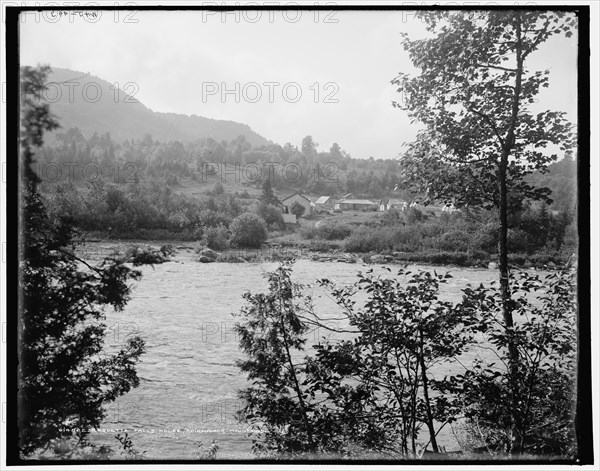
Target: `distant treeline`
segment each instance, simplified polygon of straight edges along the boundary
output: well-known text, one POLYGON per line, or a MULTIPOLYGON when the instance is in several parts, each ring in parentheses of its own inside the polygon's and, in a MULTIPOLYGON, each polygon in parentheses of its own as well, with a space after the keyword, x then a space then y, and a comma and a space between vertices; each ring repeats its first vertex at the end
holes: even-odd
POLYGON ((382 197, 393 192, 399 180, 399 166, 397 160, 354 159, 335 142, 327 152, 318 152, 318 144, 309 136, 304 138, 300 148, 289 143, 282 146, 275 144, 252 147, 242 135, 229 142, 218 142, 209 138, 191 142, 174 141, 163 143, 156 141, 149 134, 138 140, 127 140, 122 143, 114 141, 108 133, 101 135, 94 134, 87 140, 78 129, 74 128, 58 135, 54 143, 44 146, 38 153, 38 168, 43 180, 53 183, 68 178, 75 181, 90 180, 100 175, 116 183, 132 183, 143 180, 158 180, 174 186, 184 179, 206 181, 206 174, 215 175, 222 173, 226 180, 259 186, 265 178, 270 178, 273 188, 296 190, 317 194, 328 195, 350 193, 373 198, 382 197))

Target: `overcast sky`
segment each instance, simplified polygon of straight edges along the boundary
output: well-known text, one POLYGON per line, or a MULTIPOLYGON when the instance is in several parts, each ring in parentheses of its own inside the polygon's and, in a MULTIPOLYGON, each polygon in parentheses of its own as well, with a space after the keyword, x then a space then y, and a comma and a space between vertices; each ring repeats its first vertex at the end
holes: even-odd
MULTIPOLYGON (((113 83, 122 85, 131 81, 137 85, 136 98, 154 111, 192 114, 244 123, 268 139, 281 144, 289 142, 299 146, 304 136, 311 135, 325 152, 335 141, 354 157, 392 158, 402 151, 402 144, 415 138, 417 125, 410 124, 405 113, 390 104, 400 97, 390 82, 399 72, 415 73, 402 47, 400 33, 407 32, 413 37, 423 36, 424 28, 408 11, 359 11, 315 12, 249 11, 244 14, 193 11, 181 12, 103 12, 98 20, 75 17, 52 18, 49 13, 36 17, 30 13, 21 24, 21 64, 33 65, 40 63, 87 72, 113 83), (222 96, 223 84, 234 93, 222 96)), ((530 58, 529 68, 551 70, 550 87, 539 96, 539 108, 567 111, 572 122, 576 119, 577 40, 576 35, 570 39, 554 37, 530 58)))

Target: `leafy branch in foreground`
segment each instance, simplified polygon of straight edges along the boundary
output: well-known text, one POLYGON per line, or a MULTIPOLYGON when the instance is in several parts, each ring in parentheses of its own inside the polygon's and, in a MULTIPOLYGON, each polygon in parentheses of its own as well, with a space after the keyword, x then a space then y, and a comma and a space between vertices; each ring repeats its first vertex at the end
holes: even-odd
POLYGON ((334 345, 316 345, 317 353, 313 364, 321 382, 316 383, 317 388, 327 385, 326 391, 331 401, 336 401, 336 397, 349 381, 357 381, 365 396, 361 412, 352 419, 359 430, 367 423, 380 432, 380 449, 393 449, 403 457, 418 457, 417 442, 421 428, 426 427, 429 439, 424 448, 430 444, 434 452, 438 453, 437 434, 445 425, 454 421, 461 414, 456 397, 438 394, 443 381, 432 376, 431 369, 434 365, 451 361, 466 349, 471 342, 476 321, 468 312, 459 310, 452 303, 438 299, 439 288, 451 275, 425 271, 414 273, 401 269, 390 278, 376 276, 371 269, 365 274, 359 274, 354 289, 368 295, 364 305, 358 309, 354 303, 348 304, 349 293, 347 288, 337 289, 328 280, 320 283, 329 289, 337 303, 345 309, 350 325, 360 332, 354 339, 340 342, 334 345), (337 382, 335 390, 328 383, 337 382))
POLYGON ((302 296, 301 287, 290 280, 291 267, 283 265, 269 275, 269 293, 244 296, 248 303, 241 313, 245 323, 238 324, 241 348, 250 359, 237 363, 252 382, 252 387, 243 390, 240 394, 246 405, 240 414, 240 419, 252 422, 262 435, 254 444, 255 453, 264 454, 332 453, 339 456, 360 452, 373 452, 388 456, 417 456, 417 441, 421 427, 426 425, 433 450, 438 451, 436 436, 444 425, 453 421, 459 413, 456 398, 432 393, 440 388, 429 370, 434 364, 449 360, 462 352, 471 341, 471 328, 476 323, 467 311, 457 311, 452 304, 438 299, 438 287, 450 276, 426 272, 414 274, 400 270, 397 277, 408 277, 404 287, 399 280, 374 277, 372 270, 359 278, 355 286, 338 288, 325 279, 321 282, 342 309, 351 329, 333 327, 336 332, 350 333, 354 338, 333 343, 324 342, 314 346, 315 355, 300 357, 310 325, 326 326, 314 310, 310 298, 302 296), (357 309, 351 298, 358 290, 368 296, 363 308, 357 309))
MULTIPOLYGON (((245 294, 248 304, 241 311, 243 322, 238 324, 240 346, 249 358, 238 363, 253 384, 239 393, 245 404, 238 418, 252 423, 259 435, 254 444, 254 452, 282 458, 299 455, 342 456, 413 459, 421 457, 428 446, 437 454, 445 451, 437 436, 444 427, 459 420, 491 454, 506 454, 515 445, 512 433, 517 402, 518 448, 532 455, 572 456, 575 452, 573 416, 574 401, 576 314, 574 271, 567 269, 542 277, 527 272, 511 278, 516 323, 509 331, 502 322, 502 297, 494 281, 491 286, 466 287, 461 302, 454 303, 440 299, 440 286, 453 277, 429 271, 412 273, 405 268, 379 276, 370 269, 352 285, 339 287, 327 279, 319 282, 340 308, 334 319, 347 321, 329 328, 343 337, 313 345, 313 354, 304 354, 307 330, 315 325, 327 330, 327 321, 316 313, 310 297, 302 295, 302 287, 292 282, 290 265, 283 265, 268 275, 269 291, 264 294, 245 294), (509 345, 515 345, 522 359, 516 380, 510 367, 509 345)), ((463 452, 473 451, 480 453, 474 443, 468 443, 463 452)))
POLYGON ((515 427, 519 442, 516 446, 524 452, 539 455, 572 456, 576 453, 575 427, 577 312, 575 270, 570 266, 544 277, 529 273, 520 273, 511 279, 515 303, 514 312, 516 320, 513 329, 505 329, 501 323, 502 303, 497 287, 465 288, 464 310, 479 318, 484 338, 480 341, 493 346, 498 362, 477 362, 464 375, 457 378, 460 382, 458 390, 461 396, 466 417, 482 431, 485 446, 497 452, 509 451, 514 443, 513 431, 515 427), (515 345, 521 359, 516 377, 510 374, 508 345, 515 345), (517 405, 516 411, 512 408, 513 400, 517 405))

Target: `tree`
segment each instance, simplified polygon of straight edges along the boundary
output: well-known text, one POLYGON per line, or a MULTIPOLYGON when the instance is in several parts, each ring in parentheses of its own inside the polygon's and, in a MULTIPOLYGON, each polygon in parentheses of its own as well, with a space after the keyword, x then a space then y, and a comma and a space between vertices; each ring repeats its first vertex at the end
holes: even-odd
POLYGON ((279 199, 274 195, 271 184, 270 179, 266 178, 263 184, 261 197, 260 195, 259 200, 263 205, 270 205, 277 206, 281 205, 279 199))
MULTIPOLYGON (((361 411, 366 418, 375 414, 377 427, 386 431, 385 443, 395 448, 404 457, 416 455, 418 430, 426 425, 432 450, 438 454, 437 434, 445 425, 454 421, 460 414, 457 398, 438 393, 447 381, 433 378, 429 370, 434 364, 452 360, 463 352, 472 341, 476 316, 471 312, 449 302, 438 300, 439 287, 452 275, 421 271, 415 275, 401 268, 392 278, 378 277, 370 270, 358 276, 358 281, 354 286, 338 288, 328 280, 321 281, 337 304, 343 309, 351 327, 358 332, 354 339, 340 342, 333 346, 317 345, 317 361, 329 367, 326 376, 358 380, 365 393, 361 411), (357 291, 366 294, 367 300, 362 308, 356 307, 353 298, 357 291)), ((323 391, 339 393, 328 386, 323 391)))
MULTIPOLYGON (((407 110, 412 118, 425 124, 426 128, 402 159, 405 181, 432 199, 454 198, 456 205, 475 204, 497 209, 500 222, 499 263, 503 321, 509 339, 513 336, 514 326, 508 260, 508 213, 526 198, 548 199, 548 190, 536 188, 527 183, 524 177, 536 170, 545 172, 549 163, 557 159, 556 155, 549 155, 543 150, 550 144, 565 152, 571 145, 571 127, 561 112, 545 111, 534 115, 528 108, 541 88, 548 86, 548 71, 528 71, 525 66, 526 60, 545 41, 553 35, 564 34, 570 38, 577 19, 563 12, 515 11, 474 11, 422 12, 418 14, 432 36, 421 40, 410 40, 405 34, 403 44, 420 75, 412 78, 402 74, 391 82, 400 86, 405 102, 393 104, 407 110)), ((521 356, 513 341, 508 341, 509 364, 515 387, 512 392, 513 424, 513 452, 518 453, 519 436, 517 423, 519 396, 516 385, 521 356)))
POLYGON ((521 354, 516 377, 508 368, 501 368, 494 362, 476 361, 473 367, 450 381, 459 381, 458 391, 462 401, 464 414, 470 423, 476 423, 480 438, 489 449, 502 451, 512 446, 526 453, 549 456, 572 456, 576 453, 575 422, 577 341, 576 335, 577 302, 575 294, 576 271, 570 266, 544 276, 524 272, 510 278, 515 302, 514 314, 517 320, 512 337, 508 336, 502 324, 502 298, 496 286, 463 289, 464 297, 459 309, 465 314, 477 320, 484 345, 493 345, 496 359, 505 364, 510 361, 508 345, 513 342, 521 354), (516 411, 512 407, 512 399, 516 389, 519 400, 516 411), (514 444, 515 427, 519 443, 514 444))
POLYGON ((22 238, 19 245, 20 265, 20 280, 18 338, 19 343, 18 406, 19 450, 24 455, 58 449, 61 443, 76 441, 75 446, 84 443, 90 430, 99 426, 105 415, 104 406, 140 383, 134 367, 144 350, 144 340, 133 336, 116 354, 108 355, 102 352, 106 331, 104 307, 111 306, 119 311, 124 308, 130 293, 129 281, 139 279, 142 273, 128 267, 122 258, 110 257, 95 267, 74 255, 73 228, 67 216, 50 219, 38 189, 39 180, 33 168, 35 151, 42 145, 44 132, 55 129, 59 124, 50 112, 49 106, 38 100, 50 69, 23 67, 21 71, 22 110, 20 143, 23 168, 20 203, 22 210, 20 223, 22 238))
POLYGON ((317 153, 318 144, 313 140, 312 136, 309 135, 302 139, 301 150, 302 154, 309 159, 314 157, 317 153))
POLYGON ((275 226, 279 228, 285 228, 285 225, 282 213, 278 208, 272 205, 268 204, 264 204, 260 203, 256 210, 257 214, 265 221, 268 226, 275 226))
POLYGON ((244 248, 260 248, 267 238, 266 222, 254 213, 242 213, 233 220, 230 226, 231 235, 230 242, 232 245, 244 248))
POLYGON ((264 294, 245 294, 246 304, 239 315, 244 320, 236 325, 241 347, 249 358, 237 364, 253 384, 239 392, 245 404, 238 417, 257 426, 260 435, 254 444, 255 452, 293 454, 311 452, 339 453, 346 456, 355 451, 362 457, 365 451, 405 458, 417 456, 418 431, 427 425, 431 447, 438 452, 436 436, 440 429, 460 416, 458 395, 439 395, 440 389, 457 384, 456 380, 434 379, 429 370, 436 363, 453 360, 472 340, 472 326, 477 324, 472 311, 438 299, 438 287, 450 276, 422 272, 412 275, 402 269, 391 279, 375 276, 372 271, 358 277, 356 284, 339 288, 327 279, 319 281, 343 311, 345 319, 341 326, 332 320, 342 320, 338 315, 327 318, 315 312, 311 297, 302 294, 303 287, 291 281, 291 266, 284 264, 268 275, 269 291, 264 294), (352 339, 330 342, 323 338, 314 346, 315 354, 302 357, 308 331, 316 328, 325 333, 351 333, 352 339), (358 292, 367 300, 358 307, 355 300, 358 292), (406 277, 406 284, 398 280, 406 277))
POLYGON ((299 218, 304 214, 306 210, 305 206, 296 201, 291 205, 290 210, 290 212, 295 215, 298 219, 299 218))
POLYGON ((248 374, 248 379, 253 381, 253 386, 240 391, 240 396, 245 402, 245 408, 238 413, 244 421, 265 423, 262 432, 263 443, 255 440, 254 451, 260 453, 277 451, 286 453, 316 451, 312 420, 312 408, 307 402, 308 398, 302 380, 302 366, 295 357, 304 347, 308 328, 298 317, 298 300, 302 298, 301 286, 291 282, 289 266, 281 265, 275 272, 267 274, 269 285, 269 294, 243 294, 247 304, 239 314, 245 322, 236 324, 237 331, 240 337, 240 348, 248 355, 248 359, 237 363, 242 371, 248 374))

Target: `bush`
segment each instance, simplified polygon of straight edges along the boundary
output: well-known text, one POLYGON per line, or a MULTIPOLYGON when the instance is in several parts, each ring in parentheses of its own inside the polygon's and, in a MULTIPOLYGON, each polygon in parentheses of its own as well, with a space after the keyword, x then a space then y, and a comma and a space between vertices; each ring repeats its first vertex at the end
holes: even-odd
POLYGON ((327 240, 340 240, 345 239, 352 233, 352 229, 348 225, 344 224, 332 223, 324 223, 317 227, 316 230, 318 237, 327 240))
POLYGON ((230 241, 232 245, 245 248, 258 248, 267 240, 267 233, 265 221, 254 213, 243 213, 234 219, 230 226, 231 232, 231 237, 230 241))
POLYGON ((439 245, 440 250, 453 251, 462 251, 464 252, 469 250, 469 243, 470 235, 463 231, 459 230, 455 230, 446 233, 442 236, 439 245))
POLYGON ((423 221, 427 218, 419 209, 415 208, 411 208, 406 212, 405 213, 405 218, 407 223, 412 224, 423 221))
POLYGON ((215 195, 220 195, 224 193, 224 188, 221 182, 217 182, 214 186, 214 187, 213 191, 215 195))
POLYGON ((204 237, 204 242, 210 249, 217 250, 226 250, 229 246, 229 233, 226 227, 222 225, 215 227, 210 227, 205 230, 204 237))
POLYGON ((353 252, 368 252, 372 251, 381 252, 393 249, 393 238, 395 231, 390 228, 383 228, 375 229, 364 226, 358 226, 345 241, 344 247, 346 251, 353 252))
POLYGON ((515 324, 513 336, 508 335, 502 321, 502 308, 498 288, 481 286, 475 289, 465 289, 465 307, 480 321, 488 343, 493 345, 503 365, 509 365, 507 344, 511 340, 516 343, 520 353, 519 369, 512 375, 508 366, 499 366, 494 362, 488 365, 479 360, 462 376, 464 387, 460 391, 468 424, 479 430, 482 440, 489 449, 503 451, 517 445, 522 452, 540 455, 572 455, 576 449, 574 413, 576 395, 577 325, 576 271, 568 266, 563 270, 543 277, 528 273, 511 273, 511 287, 513 291, 515 324), (512 399, 517 394, 516 409, 512 399))
POLYGON ((311 226, 309 227, 305 227, 300 230, 300 234, 304 239, 311 240, 318 238, 318 231, 316 227, 315 226, 311 226))
POLYGON ((259 204, 256 210, 257 215, 265 221, 268 226, 273 227, 273 226, 277 229, 281 229, 285 228, 285 225, 281 211, 274 206, 269 204, 259 204))

